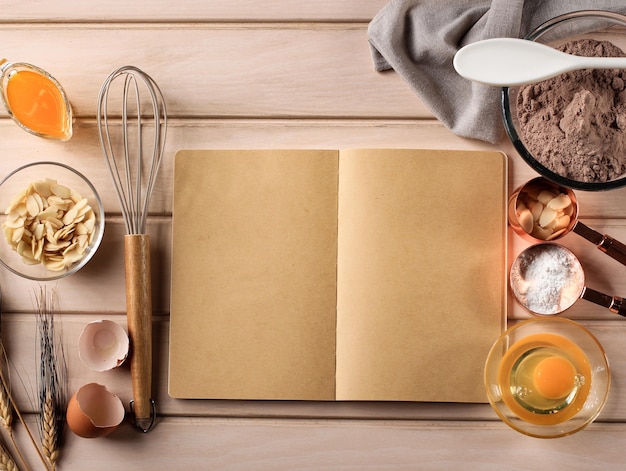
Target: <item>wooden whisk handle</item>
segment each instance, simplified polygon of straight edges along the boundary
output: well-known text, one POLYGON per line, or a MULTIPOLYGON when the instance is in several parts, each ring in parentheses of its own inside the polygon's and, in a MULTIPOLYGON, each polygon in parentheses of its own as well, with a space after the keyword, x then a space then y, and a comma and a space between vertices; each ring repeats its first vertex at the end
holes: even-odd
POLYGON ((152 374, 152 310, 150 256, 150 249, 149 236, 145 234, 128 234, 124 238, 125 253, 126 300, 128 329, 132 348, 132 353, 130 357, 130 365, 133 395, 134 399, 133 408, 136 422, 146 420, 154 420, 154 404, 151 398, 152 374))

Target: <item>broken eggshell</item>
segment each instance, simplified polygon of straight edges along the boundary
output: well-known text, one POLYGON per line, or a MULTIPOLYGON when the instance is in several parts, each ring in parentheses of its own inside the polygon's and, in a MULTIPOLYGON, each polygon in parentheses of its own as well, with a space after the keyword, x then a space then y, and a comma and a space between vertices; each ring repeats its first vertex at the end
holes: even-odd
POLYGON ((78 347, 80 358, 86 366, 93 370, 102 372, 110 370, 119 366, 124 362, 128 355, 129 349, 129 339, 128 335, 122 326, 110 320, 99 320, 91 322, 85 326, 79 338, 78 347))
POLYGON ((97 383, 89 383, 80 388, 72 397, 68 404, 66 415, 68 427, 77 435, 84 438, 96 438, 106 436, 118 428, 125 418, 125 410, 120 398, 108 391, 106 387, 97 383))

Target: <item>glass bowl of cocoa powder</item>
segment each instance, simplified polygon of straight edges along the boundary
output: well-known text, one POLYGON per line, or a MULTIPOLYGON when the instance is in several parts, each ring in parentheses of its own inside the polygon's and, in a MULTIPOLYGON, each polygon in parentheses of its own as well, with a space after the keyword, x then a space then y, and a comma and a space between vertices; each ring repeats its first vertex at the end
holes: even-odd
MULTIPOLYGON (((596 70, 572 71, 535 84, 502 88, 502 112, 506 131, 518 153, 539 174, 565 187, 591 191, 605 190, 626 186, 626 70, 596 70)), ((553 18, 529 33, 525 39, 549 45, 563 52, 584 56, 626 56, 626 16, 606 11, 579 11, 553 18)))

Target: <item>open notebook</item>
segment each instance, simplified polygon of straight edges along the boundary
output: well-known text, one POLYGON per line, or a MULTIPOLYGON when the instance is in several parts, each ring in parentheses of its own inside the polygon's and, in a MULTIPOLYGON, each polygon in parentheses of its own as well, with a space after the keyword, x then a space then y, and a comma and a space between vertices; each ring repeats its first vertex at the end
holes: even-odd
POLYGON ((175 158, 169 394, 176 398, 486 402, 481 373, 489 348, 502 331, 506 318, 506 156, 501 152, 363 149, 359 150, 198 150, 178 152, 175 158))

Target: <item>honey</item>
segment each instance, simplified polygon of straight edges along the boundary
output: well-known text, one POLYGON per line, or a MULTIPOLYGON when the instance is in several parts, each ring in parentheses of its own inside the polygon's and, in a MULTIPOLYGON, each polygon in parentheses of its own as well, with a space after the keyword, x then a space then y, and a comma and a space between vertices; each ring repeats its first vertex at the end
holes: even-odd
POLYGON ((519 340, 505 354, 500 364, 498 379, 501 389, 502 399, 510 410, 516 415, 527 422, 540 425, 552 425, 564 422, 577 414, 583 407, 591 386, 591 370, 589 362, 583 351, 574 343, 566 338, 556 334, 534 334, 519 340))
POLYGON ((39 136, 63 140, 70 139, 72 132, 70 110, 66 98, 59 85, 48 75, 34 67, 26 68, 27 64, 17 65, 9 64, 4 72, 2 83, 6 107, 12 116, 23 128, 39 136))

